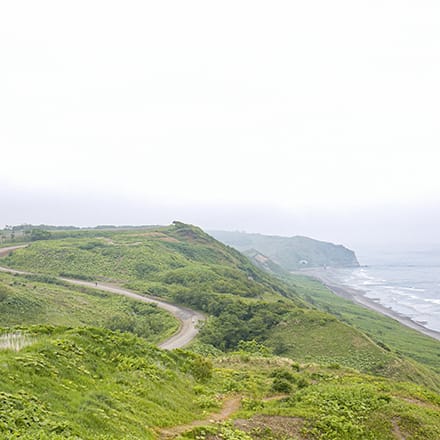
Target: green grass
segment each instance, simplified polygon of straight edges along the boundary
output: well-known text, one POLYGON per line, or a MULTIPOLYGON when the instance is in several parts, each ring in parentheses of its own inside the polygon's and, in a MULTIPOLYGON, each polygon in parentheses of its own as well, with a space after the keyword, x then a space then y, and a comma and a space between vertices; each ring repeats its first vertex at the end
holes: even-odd
POLYGON ((265 343, 276 353, 301 362, 310 362, 354 368, 362 372, 395 378, 395 380, 408 381, 425 385, 440 392, 439 376, 429 368, 401 357, 375 344, 364 334, 328 315, 318 311, 303 311, 299 310, 287 316, 276 326, 269 331, 269 335, 265 343))
MULTIPOLYGON (((209 420, 212 412, 218 411, 224 398, 232 394, 242 397, 241 411, 232 418, 249 419, 257 415, 294 417, 302 421, 302 432, 309 439, 392 439, 394 420, 408 439, 437 439, 440 433, 440 396, 424 387, 363 374, 342 367, 295 363, 290 360, 266 355, 262 357, 246 351, 209 358, 184 351, 169 352, 157 349, 142 339, 127 333, 118 333, 96 328, 67 329, 62 327, 34 326, 21 329, 33 342, 20 351, 0 350, 0 437, 6 439, 18 438, 27 439, 156 439, 160 428, 182 425, 194 420, 209 420), (264 398, 285 393, 281 400, 268 401, 264 398)), ((183 438, 208 439, 209 432, 222 431, 224 440, 245 439, 244 433, 229 425, 199 429, 183 438)), ((262 436, 250 438, 281 439, 278 435, 271 436, 269 427, 262 436)))
POLYGON ((153 295, 171 297, 182 288, 189 287, 204 291, 222 293, 232 293, 237 296, 248 297, 260 297, 271 293, 284 294, 287 287, 263 272, 258 270, 240 253, 217 242, 197 228, 185 225, 157 229, 93 233, 101 236, 90 237, 90 232, 74 232, 75 236, 59 239, 48 240, 33 242, 25 249, 18 249, 2 260, 2 264, 12 267, 50 275, 121 282, 128 286, 153 295))
POLYGON ((178 323, 171 315, 152 304, 142 303, 132 299, 92 289, 64 284, 49 283, 37 280, 45 278, 16 276, 0 273, 0 322, 3 327, 25 326, 35 324, 42 324, 59 325, 69 327, 96 326, 123 331, 128 331, 142 337, 151 342, 158 342, 165 339, 177 331, 178 323))
POLYGON ((152 428, 183 423, 203 414, 204 410, 199 403, 205 395, 192 371, 196 356, 190 353, 168 352, 157 349, 142 339, 126 333, 115 333, 95 328, 69 329, 46 326, 38 326, 22 329, 36 342, 17 353, 9 350, 0 350, 0 438, 54 438, 97 439, 118 438, 151 439, 155 438, 152 428))
MULTIPOLYGON (((67 329, 62 327, 34 326, 22 329, 34 342, 20 351, 0 350, 0 437, 8 440, 14 438, 29 439, 155 439, 159 428, 185 424, 195 419, 208 421, 212 412, 217 411, 225 397, 232 394, 242 397, 242 408, 234 417, 247 418, 260 414, 296 417, 303 421, 303 433, 310 439, 392 439, 392 420, 396 420, 408 439, 436 439, 440 428, 440 397, 423 387, 362 374, 348 369, 310 364, 299 364, 286 359, 269 356, 262 357, 243 351, 236 354, 207 359, 186 351, 167 352, 156 348, 137 336, 93 328, 67 329), (286 397, 280 400, 266 401, 265 397, 279 394, 279 382, 287 386, 286 397)), ((223 439, 236 440, 241 433, 234 428, 215 427, 224 431, 223 439)), ((208 438, 190 434, 184 438, 208 438)))
POLYGON ((328 440, 395 440, 395 425, 399 426, 400 431, 405 439, 420 440, 440 438, 440 396, 420 386, 357 373, 348 369, 305 364, 301 365, 278 358, 265 358, 242 355, 219 358, 215 361, 216 370, 223 375, 227 372, 232 376, 240 378, 237 392, 250 389, 254 391, 243 398, 241 411, 234 415, 233 419, 246 420, 250 428, 254 417, 264 415, 267 424, 265 429, 250 429, 245 433, 235 425, 233 420, 219 426, 197 428, 179 438, 186 439, 204 439, 221 438, 227 440, 247 440, 254 439, 277 440, 296 438, 292 431, 292 436, 281 436, 277 431, 279 419, 270 424, 271 417, 278 416, 295 419, 295 423, 301 427, 300 432, 301 438, 328 440), (264 396, 274 394, 274 384, 281 380, 291 388, 283 399, 265 400, 264 396))

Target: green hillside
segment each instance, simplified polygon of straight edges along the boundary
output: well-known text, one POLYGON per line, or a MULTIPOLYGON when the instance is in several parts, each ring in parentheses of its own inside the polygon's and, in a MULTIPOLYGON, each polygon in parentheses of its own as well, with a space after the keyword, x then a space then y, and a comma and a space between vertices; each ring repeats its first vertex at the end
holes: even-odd
POLYGON ((176 222, 173 226, 144 230, 131 230, 118 232, 108 231, 69 231, 52 234, 53 239, 31 242, 27 248, 17 250, 1 261, 3 265, 44 274, 74 278, 117 282, 152 295, 170 297, 177 293, 181 294, 190 287, 192 291, 232 294, 239 297, 260 298, 270 295, 285 295, 287 286, 263 272, 256 269, 242 254, 218 242, 198 228, 176 222))
POLYGON ((324 242, 301 236, 287 237, 263 235, 264 234, 253 234, 241 232, 213 231, 210 233, 218 240, 231 246, 244 253, 252 253, 256 251, 271 260, 285 270, 290 271, 304 267, 321 267, 325 266, 338 267, 347 267, 360 266, 354 252, 341 245, 336 245, 332 243, 324 242))
POLYGON ((221 350, 235 350, 241 341, 255 340, 270 347, 274 353, 305 361, 336 363, 365 372, 381 374, 412 380, 425 385, 437 387, 435 373, 405 360, 375 343, 358 330, 335 319, 330 315, 312 309, 299 289, 271 276, 253 265, 247 258, 232 248, 222 244, 196 227, 176 222, 172 226, 141 230, 105 231, 74 231, 52 232, 52 239, 31 242, 28 247, 17 250, 2 260, 2 264, 42 274, 118 282, 139 292, 162 297, 206 312, 210 317, 200 333, 200 340, 221 350))
POLYGON ((405 439, 434 439, 440 437, 440 377, 434 363, 440 344, 393 330, 391 339, 379 338, 373 317, 366 320, 346 304, 331 301, 330 293, 322 286, 305 278, 293 278, 281 271, 283 279, 274 277, 256 266, 236 250, 217 241, 196 227, 177 222, 170 226, 141 229, 77 231, 52 230, 50 237, 33 241, 0 260, 0 265, 32 272, 40 275, 22 276, 0 273, 0 399, 0 438, 47 439, 144 439, 177 438, 238 440, 261 439, 363 439, 396 439, 396 431, 405 439), (59 276, 111 282, 128 287, 140 293, 153 295, 203 311, 208 317, 190 351, 163 352, 148 343, 161 341, 176 330, 176 320, 157 307, 89 288, 73 286, 59 280, 59 276), (226 408, 236 401, 236 408, 224 417, 224 423, 205 426, 224 403, 226 408), (411 341, 426 345, 411 350, 411 341))

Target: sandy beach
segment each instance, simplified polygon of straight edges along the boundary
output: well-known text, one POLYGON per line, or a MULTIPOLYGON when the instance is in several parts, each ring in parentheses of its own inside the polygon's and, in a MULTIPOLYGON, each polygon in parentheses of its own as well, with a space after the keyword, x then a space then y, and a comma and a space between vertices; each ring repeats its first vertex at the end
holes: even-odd
POLYGON ((375 311, 396 320, 402 324, 440 341, 440 332, 429 329, 405 316, 398 313, 365 296, 365 292, 359 289, 355 289, 347 286, 336 284, 327 270, 325 269, 315 268, 317 269, 307 269, 296 272, 297 274, 309 276, 316 279, 322 283, 334 293, 339 296, 375 311))

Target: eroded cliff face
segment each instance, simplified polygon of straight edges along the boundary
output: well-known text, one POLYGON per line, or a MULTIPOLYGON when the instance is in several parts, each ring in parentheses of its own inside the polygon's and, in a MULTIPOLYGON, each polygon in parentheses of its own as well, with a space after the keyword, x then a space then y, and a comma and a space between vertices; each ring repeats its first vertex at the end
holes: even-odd
POLYGON ((288 271, 311 267, 358 267, 359 263, 355 254, 353 251, 341 245, 315 240, 307 237, 299 236, 290 237, 268 236, 260 234, 249 234, 241 232, 211 231, 211 235, 223 242, 247 254, 251 253, 255 251, 262 254, 278 265, 283 269, 288 271))

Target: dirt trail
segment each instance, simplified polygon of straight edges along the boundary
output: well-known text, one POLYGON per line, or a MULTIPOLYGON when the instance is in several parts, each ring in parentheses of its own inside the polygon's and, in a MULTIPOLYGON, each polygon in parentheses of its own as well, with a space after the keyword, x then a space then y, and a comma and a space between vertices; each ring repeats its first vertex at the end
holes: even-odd
POLYGON ((16 245, 18 246, 13 246, 2 248, 0 248, 0 257, 3 257, 7 255, 14 250, 21 248, 23 248, 27 246, 28 245, 16 245))
POLYGON ((208 418, 201 420, 197 420, 184 425, 180 425, 175 427, 167 428, 159 431, 159 438, 164 440, 167 439, 172 439, 181 434, 192 429, 200 426, 204 426, 215 423, 224 421, 228 419, 233 413, 237 412, 240 407, 241 397, 239 396, 227 399, 224 403, 222 409, 219 413, 215 413, 211 414, 208 418))
MULTIPOLYGON (((159 431, 159 438, 164 440, 168 439, 172 439, 179 435, 196 427, 209 425, 211 424, 225 421, 230 418, 233 414, 239 410, 241 402, 242 396, 235 396, 225 400, 222 409, 219 413, 213 413, 208 417, 202 420, 198 420, 184 425, 163 429, 159 431)), ((285 394, 267 397, 262 399, 263 402, 266 402, 284 399, 290 395, 285 394)))
MULTIPOLYGON (((170 350, 177 348, 182 348, 187 345, 195 338, 198 333, 198 323, 206 318, 203 314, 188 308, 169 303, 165 301, 139 294, 124 288, 113 285, 59 277, 60 280, 73 284, 87 287, 113 293, 125 296, 143 302, 155 304, 170 313, 179 321, 180 325, 179 330, 172 336, 158 345, 160 348, 170 350)), ((13 246, 4 248, 0 248, 0 257, 6 256, 15 249, 26 247, 28 245, 21 245, 19 246, 13 246)), ((0 267, 0 271, 14 274, 25 275, 32 275, 32 273, 8 268, 4 267, 0 267)))
POLYGON ((398 422, 396 419, 393 419, 392 422, 393 428, 393 432, 392 430, 394 437, 398 440, 406 440, 406 436, 404 435, 400 429, 398 422))

